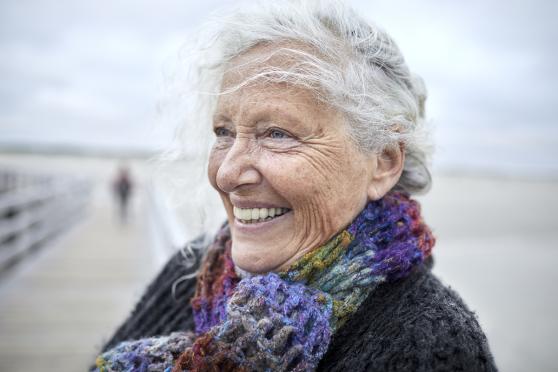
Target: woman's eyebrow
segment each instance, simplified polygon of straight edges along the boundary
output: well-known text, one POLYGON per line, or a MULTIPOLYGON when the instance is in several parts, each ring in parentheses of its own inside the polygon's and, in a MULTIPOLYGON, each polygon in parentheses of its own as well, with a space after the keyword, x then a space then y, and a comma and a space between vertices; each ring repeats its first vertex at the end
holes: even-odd
POLYGON ((278 121, 281 123, 289 123, 290 126, 296 127, 300 127, 302 123, 301 119, 296 115, 286 110, 275 105, 264 108, 253 110, 249 115, 251 119, 250 121, 257 123, 257 124, 267 122, 274 121, 278 121))
POLYGON ((214 124, 220 122, 231 122, 230 118, 227 116, 221 113, 217 113, 213 115, 212 119, 212 123, 214 124))

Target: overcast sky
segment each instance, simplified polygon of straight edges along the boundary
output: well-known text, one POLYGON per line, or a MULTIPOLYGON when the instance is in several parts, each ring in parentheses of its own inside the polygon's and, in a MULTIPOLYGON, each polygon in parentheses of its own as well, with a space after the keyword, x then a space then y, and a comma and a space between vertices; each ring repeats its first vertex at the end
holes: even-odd
MULTIPOLYGON (((68 0, 46 1, 23 0, 0 2, 0 143, 76 144, 85 146, 153 148, 167 142, 173 129, 163 127, 156 112, 164 66, 213 10, 232 2, 223 0, 181 1, 98 0, 93 2, 68 0)), ((439 0, 403 1, 396 0, 364 1, 348 1, 362 14, 386 29, 398 42, 412 70, 423 77, 429 91, 427 113, 435 127, 438 149, 434 164, 441 167, 476 168, 526 172, 558 173, 558 75, 556 71, 558 64, 558 2, 548 0, 514 1, 510 0, 453 2, 439 0)))

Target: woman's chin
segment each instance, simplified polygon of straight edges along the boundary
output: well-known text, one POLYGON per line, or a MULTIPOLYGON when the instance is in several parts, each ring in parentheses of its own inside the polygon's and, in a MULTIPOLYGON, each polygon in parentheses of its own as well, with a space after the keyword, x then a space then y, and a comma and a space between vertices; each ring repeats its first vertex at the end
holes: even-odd
POLYGON ((232 259, 235 265, 243 271, 254 274, 260 274, 280 271, 284 264, 288 261, 290 257, 285 257, 286 251, 278 246, 271 245, 267 246, 260 244, 254 245, 247 242, 236 242, 233 238, 232 245, 232 259))
POLYGON ((272 271, 276 271, 290 258, 288 254, 294 234, 294 223, 293 212, 290 211, 282 215, 265 221, 247 223, 235 218, 232 224, 232 256, 233 260, 238 267, 243 270, 252 273, 263 273, 272 271))
POLYGON ((233 246, 232 260, 236 264, 234 265, 242 271, 237 273, 241 275, 246 273, 253 274, 261 274, 273 271, 273 264, 266 261, 264 257, 255 257, 251 255, 246 255, 242 253, 235 254, 233 246))

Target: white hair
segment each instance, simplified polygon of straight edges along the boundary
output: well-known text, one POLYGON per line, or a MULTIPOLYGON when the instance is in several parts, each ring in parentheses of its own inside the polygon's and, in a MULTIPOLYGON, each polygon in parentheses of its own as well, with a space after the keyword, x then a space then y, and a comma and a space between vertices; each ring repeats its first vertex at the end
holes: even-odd
MULTIPOLYGON (((304 87, 312 91, 317 99, 339 111, 344 115, 350 137, 361 151, 380 153, 392 146, 403 146, 405 153, 404 169, 396 188, 411 194, 427 192, 432 182, 427 163, 431 149, 425 125, 424 105, 426 98, 426 91, 422 80, 410 72, 398 47, 385 31, 364 19, 342 1, 287 0, 259 3, 250 7, 245 6, 225 15, 219 15, 216 19, 217 28, 210 32, 209 37, 202 38, 202 46, 183 50, 188 57, 196 60, 197 67, 188 74, 189 83, 196 79, 197 104, 190 107, 189 120, 182 126, 181 138, 190 137, 196 126, 209 134, 211 126, 210 122, 218 95, 257 81, 288 83, 304 87), (262 59, 250 61, 259 66, 258 70, 247 80, 225 92, 219 92, 223 75, 231 66, 230 61, 259 45, 277 46, 268 58, 279 55, 293 62, 283 66, 261 63, 262 59)), ((208 141, 202 142, 196 137, 195 142, 182 143, 178 150, 198 156, 208 148, 208 141)), ((181 99, 185 99, 185 95, 177 95, 181 99)))

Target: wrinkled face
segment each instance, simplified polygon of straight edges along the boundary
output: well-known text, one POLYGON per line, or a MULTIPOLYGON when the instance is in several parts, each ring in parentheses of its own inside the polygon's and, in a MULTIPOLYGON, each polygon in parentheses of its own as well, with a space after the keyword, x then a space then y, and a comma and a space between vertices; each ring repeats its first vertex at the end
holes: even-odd
MULTIPOLYGON (((213 126, 215 141, 209 161, 208 174, 212 186, 219 192, 226 210, 232 235, 232 258, 237 266, 249 272, 260 273, 285 269, 308 251, 324 243, 349 224, 364 207, 367 201, 367 190, 373 170, 370 166, 372 156, 361 153, 347 136, 342 115, 320 103, 306 89, 280 84, 256 83, 220 96, 215 112, 213 126)), ((252 75, 253 70, 241 68, 225 74, 222 90, 235 86, 252 75)), ((233 60, 232 66, 239 66, 256 53, 266 53, 257 49, 233 60)))

